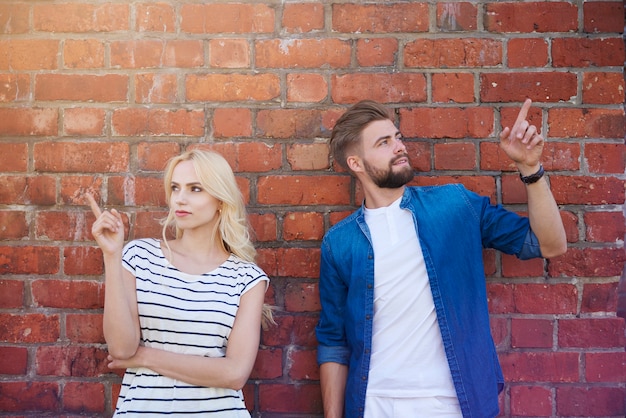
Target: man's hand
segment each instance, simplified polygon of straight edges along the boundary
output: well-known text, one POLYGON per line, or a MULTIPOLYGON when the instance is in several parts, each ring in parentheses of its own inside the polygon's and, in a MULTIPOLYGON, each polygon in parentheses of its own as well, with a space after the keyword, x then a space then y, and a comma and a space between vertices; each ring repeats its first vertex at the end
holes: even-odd
POLYGON ((532 103, 531 99, 526 99, 512 128, 505 127, 500 135, 500 146, 504 151, 516 164, 520 172, 523 176, 527 176, 537 172, 539 168, 539 161, 542 154, 544 143, 544 138, 537 130, 536 126, 530 125, 526 118, 532 103))

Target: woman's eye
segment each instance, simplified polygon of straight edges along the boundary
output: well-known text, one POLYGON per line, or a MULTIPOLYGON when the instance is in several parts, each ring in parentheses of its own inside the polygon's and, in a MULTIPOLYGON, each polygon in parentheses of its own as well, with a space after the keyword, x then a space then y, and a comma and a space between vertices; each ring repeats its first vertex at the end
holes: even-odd
POLYGON ((199 187, 193 187, 191 190, 195 192, 200 192, 203 190, 199 187))

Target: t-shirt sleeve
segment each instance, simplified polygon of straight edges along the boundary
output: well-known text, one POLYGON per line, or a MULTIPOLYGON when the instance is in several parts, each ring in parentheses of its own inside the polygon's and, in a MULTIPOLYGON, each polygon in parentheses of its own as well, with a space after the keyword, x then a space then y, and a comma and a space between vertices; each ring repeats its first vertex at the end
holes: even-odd
POLYGON ((241 294, 242 295, 244 294, 261 282, 265 281, 265 289, 267 290, 269 283, 269 279, 263 270, 259 267, 253 264, 246 269, 247 270, 244 274, 244 285, 241 294))
POLYGON ((124 246, 122 254, 122 266, 134 276, 136 275, 136 267, 137 265, 136 260, 137 246, 135 242, 131 241, 124 246))

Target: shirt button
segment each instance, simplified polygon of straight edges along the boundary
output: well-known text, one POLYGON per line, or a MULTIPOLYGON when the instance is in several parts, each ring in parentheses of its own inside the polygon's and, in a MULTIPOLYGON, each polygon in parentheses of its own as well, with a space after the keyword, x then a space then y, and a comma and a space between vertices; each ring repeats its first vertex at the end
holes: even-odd
POLYGON ((371 315, 367 314, 369 315, 366 315, 366 319, 369 320, 371 319, 371 315))
POLYGON ((362 380, 365 380, 363 381, 367 380, 367 376, 362 376, 362 380))
POLYGON ((367 288, 370 289, 372 288, 372 284, 367 284, 367 288))

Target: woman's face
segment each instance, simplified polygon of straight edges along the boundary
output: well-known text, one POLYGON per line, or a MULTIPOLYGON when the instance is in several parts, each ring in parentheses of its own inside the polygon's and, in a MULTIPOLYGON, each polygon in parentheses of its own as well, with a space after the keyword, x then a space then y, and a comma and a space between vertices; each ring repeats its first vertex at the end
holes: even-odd
POLYGON ((176 165, 172 172, 170 204, 170 209, 174 211, 176 224, 179 229, 186 230, 192 230, 200 228, 207 228, 212 232, 214 224, 218 221, 218 212, 221 207, 221 202, 206 191, 202 185, 197 175, 192 161, 182 161, 176 165))

